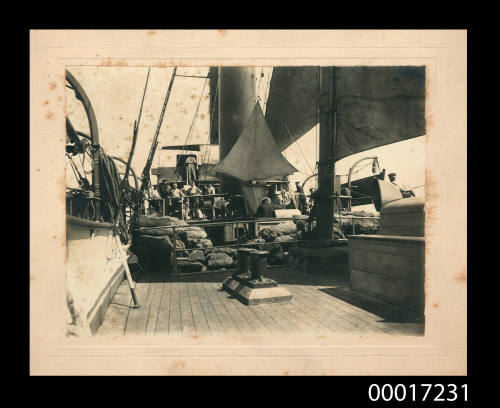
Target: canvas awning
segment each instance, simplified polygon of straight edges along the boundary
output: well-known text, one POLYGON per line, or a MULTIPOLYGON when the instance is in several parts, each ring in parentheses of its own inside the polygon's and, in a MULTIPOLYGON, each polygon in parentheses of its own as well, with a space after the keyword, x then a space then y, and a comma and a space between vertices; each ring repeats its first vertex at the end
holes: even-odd
POLYGON ((212 172, 230 176, 243 181, 260 180, 276 176, 292 174, 299 171, 286 160, 278 148, 264 117, 260 104, 256 103, 251 115, 244 128, 240 136, 226 157, 214 167, 212 172))
MULTIPOLYGON (((424 135, 426 131, 425 110, 425 67, 408 66, 395 67, 335 67, 335 93, 337 104, 337 140, 335 152, 336 160, 365 150, 424 135)), ((316 125, 318 121, 319 97, 318 89, 319 81, 319 67, 275 67, 273 71, 266 108, 266 120, 281 152, 316 125)))

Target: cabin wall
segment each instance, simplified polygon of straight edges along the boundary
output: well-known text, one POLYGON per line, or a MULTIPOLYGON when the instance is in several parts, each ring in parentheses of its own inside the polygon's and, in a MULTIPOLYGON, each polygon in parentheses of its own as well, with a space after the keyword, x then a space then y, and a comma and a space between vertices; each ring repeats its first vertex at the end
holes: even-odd
POLYGON ((67 288, 73 299, 74 305, 82 314, 86 314, 92 333, 96 332, 102 321, 107 308, 118 287, 124 276, 124 270, 120 258, 117 245, 110 228, 91 228, 87 226, 67 224, 67 288))

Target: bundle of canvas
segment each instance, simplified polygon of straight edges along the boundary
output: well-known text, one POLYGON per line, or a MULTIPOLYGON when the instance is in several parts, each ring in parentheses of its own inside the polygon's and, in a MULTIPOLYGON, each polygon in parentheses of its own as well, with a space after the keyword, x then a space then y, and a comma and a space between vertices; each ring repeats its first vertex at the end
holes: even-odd
MULTIPOLYGON (((176 226, 176 241, 182 241, 187 248, 197 247, 197 240, 204 240, 208 237, 206 233, 202 228, 195 226, 189 226, 188 223, 175 217, 165 216, 160 217, 156 216, 140 216, 138 220, 138 227, 135 231, 135 235, 145 235, 162 237, 163 236, 167 236, 172 240, 174 233, 172 226, 176 226)), ((212 242, 207 242, 205 241, 203 245, 210 246, 212 242)))
POLYGON ((213 253, 224 253, 230 256, 237 254, 237 249, 232 247, 217 247, 215 248, 208 248, 205 250, 205 254, 207 255, 213 253))
POLYGON ((178 269, 178 273, 186 273, 201 272, 203 269, 203 264, 199 262, 198 262, 179 260, 177 264, 178 269))
MULTIPOLYGON (((371 218, 356 219, 346 218, 342 218, 341 229, 344 235, 348 235, 357 234, 376 234, 378 230, 379 224, 379 219, 375 217, 370 213, 367 213, 363 211, 358 212, 354 212, 347 215, 352 215, 365 217, 369 217, 371 218), (354 232, 353 229, 353 222, 354 224, 354 232)), ((340 223, 339 219, 335 216, 335 225, 340 227, 340 223)))
POLYGON ((286 250, 291 247, 296 246, 296 243, 290 242, 292 243, 286 243, 288 242, 297 240, 297 236, 295 234, 292 234, 288 235, 282 235, 277 237, 274 241, 275 242, 280 243, 285 250, 286 250))
POLYGON ((264 229, 260 231, 259 235, 267 242, 272 242, 280 235, 282 235, 280 233, 273 230, 269 228, 264 228, 264 229))
POLYGON ((194 243, 193 247, 196 248, 208 248, 213 247, 213 244, 211 240, 207 238, 203 239, 193 239, 194 243))
POLYGON ((279 235, 288 235, 297 232, 297 228, 296 224, 292 221, 286 221, 278 224, 272 225, 267 225, 265 229, 261 231, 261 232, 267 229, 271 230, 279 235))
POLYGON ((205 259, 205 254, 203 250, 195 250, 191 252, 189 257, 191 262, 199 262, 204 263, 205 259))
POLYGON ((178 225, 179 226, 185 226, 189 225, 185 221, 175 217, 165 216, 153 216, 141 215, 138 219, 138 227, 154 227, 178 225))
POLYGON ((250 248, 261 250, 262 250, 263 246, 263 243, 264 245, 266 241, 262 238, 254 238, 256 239, 247 240, 249 241, 245 242, 245 246, 247 246, 250 248))
POLYGON ((137 257, 141 265, 149 269, 164 269, 170 264, 170 260, 172 253, 172 243, 169 237, 165 235, 165 236, 140 235, 134 238, 133 244, 131 249, 137 257))
POLYGON ((234 262, 234 261, 230 256, 225 253, 221 252, 214 252, 216 253, 211 253, 207 255, 207 265, 209 269, 214 269, 225 268, 233 266, 234 262))
POLYGON ((195 226, 188 226, 186 227, 181 227, 176 229, 177 234, 180 238, 181 239, 185 241, 188 239, 206 239, 207 235, 205 231, 201 227, 195 226))

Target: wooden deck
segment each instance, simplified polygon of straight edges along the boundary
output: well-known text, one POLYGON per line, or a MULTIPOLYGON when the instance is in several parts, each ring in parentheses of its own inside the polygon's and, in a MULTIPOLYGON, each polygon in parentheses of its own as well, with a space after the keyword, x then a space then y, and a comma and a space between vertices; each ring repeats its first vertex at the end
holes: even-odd
POLYGON ((274 268, 265 275, 276 280, 292 294, 292 302, 285 303, 245 306, 220 288, 224 278, 231 275, 231 271, 222 271, 182 277, 171 277, 164 272, 142 273, 137 279, 136 291, 141 305, 139 309, 129 308, 132 301, 126 280, 122 282, 107 311, 102 324, 97 333, 98 336, 120 335, 173 336, 186 336, 190 335, 207 336, 242 335, 248 336, 295 335, 327 336, 343 334, 408 335, 423 335, 424 324, 411 321, 392 308, 368 298, 354 294, 349 289, 349 276, 345 274, 307 274, 292 268, 274 268))

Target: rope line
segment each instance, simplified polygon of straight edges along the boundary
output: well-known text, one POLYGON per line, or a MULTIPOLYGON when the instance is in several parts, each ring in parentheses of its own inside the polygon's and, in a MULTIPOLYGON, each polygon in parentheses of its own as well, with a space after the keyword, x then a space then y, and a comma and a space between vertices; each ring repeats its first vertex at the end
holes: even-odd
POLYGON ((202 100, 205 87, 208 80, 208 76, 205 80, 201 93, 192 122, 185 141, 183 148, 183 153, 186 152, 187 154, 187 150, 186 147, 191 136, 193 128, 197 118, 197 114, 202 100))

